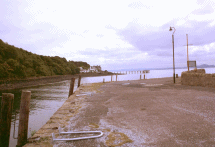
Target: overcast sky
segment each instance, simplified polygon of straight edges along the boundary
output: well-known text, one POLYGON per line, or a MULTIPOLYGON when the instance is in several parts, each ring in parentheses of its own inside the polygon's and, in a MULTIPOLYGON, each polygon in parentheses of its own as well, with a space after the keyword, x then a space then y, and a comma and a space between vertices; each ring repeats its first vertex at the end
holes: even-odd
POLYGON ((103 70, 147 68, 168 67, 172 67, 173 63, 172 36, 173 32, 169 31, 170 26, 176 29, 174 34, 175 42, 175 63, 176 67, 181 67, 186 66, 187 57, 186 38, 186 34, 188 34, 189 40, 189 44, 193 44, 189 49, 189 56, 190 60, 197 60, 197 65, 204 64, 215 64, 215 0, 142 0, 138 1, 134 0, 44 0, 6 0, 0 2, 0 37, 3 41, 15 46, 37 54, 51 56, 57 56, 64 57, 68 60, 88 62, 91 65, 101 65, 103 70))

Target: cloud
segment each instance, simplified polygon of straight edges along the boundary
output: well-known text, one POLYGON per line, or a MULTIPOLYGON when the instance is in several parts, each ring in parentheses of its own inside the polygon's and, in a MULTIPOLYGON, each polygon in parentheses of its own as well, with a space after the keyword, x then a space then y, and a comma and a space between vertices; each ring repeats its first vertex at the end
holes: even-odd
MULTIPOLYGON (((169 28, 172 24, 170 22, 160 27, 158 27, 158 31, 156 30, 151 30, 151 32, 148 32, 147 27, 140 28, 136 27, 136 23, 129 23, 127 27, 124 29, 118 30, 117 34, 119 35, 121 39, 127 42, 136 48, 142 51, 150 51, 148 52, 154 51, 157 49, 162 49, 169 48, 172 44, 172 33, 174 32, 169 32, 169 28), (147 33, 144 33, 145 29, 147 33)), ((202 21, 204 22, 193 21, 187 20, 185 24, 182 26, 173 26, 176 28, 176 32, 174 33, 175 47, 179 47, 185 45, 186 45, 186 34, 189 34, 189 43, 191 43, 197 45, 203 45, 208 44, 214 42, 213 35, 214 37, 215 31, 215 26, 211 27, 207 25, 212 22, 210 21, 202 21)))
POLYGON ((104 37, 104 35, 100 34, 95 35, 100 38, 104 37))
POLYGON ((148 9, 152 7, 145 5, 139 1, 135 1, 137 2, 133 2, 128 5, 128 7, 130 7, 136 9, 147 8, 148 9))
POLYGON ((21 1, 2 1, 0 7, 0 38, 4 41, 37 54, 66 57, 67 60, 86 61, 93 65, 100 64, 105 67, 110 68, 117 66, 121 68, 132 67, 162 66, 158 64, 170 66, 172 62, 172 32, 168 32, 170 26, 177 28, 174 36, 175 44, 175 56, 177 63, 186 63, 186 40, 186 34, 189 34, 189 44, 193 44, 193 47, 189 46, 190 52, 190 58, 201 60, 205 60, 201 55, 203 54, 212 60, 214 53, 211 49, 215 47, 210 46, 214 41, 215 27, 214 12, 215 6, 213 1, 209 0, 202 1, 190 0, 174 1, 170 7, 169 0, 165 0, 161 1, 157 0, 143 1, 134 0, 118 1, 98 1, 94 0, 90 1, 72 1, 66 0, 64 1, 25 0, 21 1), (210 48, 206 52, 202 48, 210 48))

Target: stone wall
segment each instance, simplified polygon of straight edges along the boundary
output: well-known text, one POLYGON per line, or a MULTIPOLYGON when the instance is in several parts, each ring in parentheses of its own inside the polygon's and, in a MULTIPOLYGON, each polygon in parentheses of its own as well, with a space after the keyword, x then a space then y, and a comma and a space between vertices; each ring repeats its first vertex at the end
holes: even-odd
POLYGON ((182 72, 181 77, 181 81, 182 85, 200 86, 207 87, 214 87, 215 89, 215 74, 207 74, 205 73, 205 69, 194 69, 194 70, 182 72))

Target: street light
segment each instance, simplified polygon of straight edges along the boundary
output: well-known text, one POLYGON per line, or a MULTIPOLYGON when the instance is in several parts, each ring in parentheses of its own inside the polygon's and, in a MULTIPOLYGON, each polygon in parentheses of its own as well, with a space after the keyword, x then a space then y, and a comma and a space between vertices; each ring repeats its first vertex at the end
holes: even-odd
POLYGON ((175 67, 174 54, 174 34, 176 30, 174 27, 172 27, 170 27, 169 31, 172 31, 172 28, 174 29, 174 31, 172 35, 172 39, 173 49, 173 80, 175 84, 175 67))

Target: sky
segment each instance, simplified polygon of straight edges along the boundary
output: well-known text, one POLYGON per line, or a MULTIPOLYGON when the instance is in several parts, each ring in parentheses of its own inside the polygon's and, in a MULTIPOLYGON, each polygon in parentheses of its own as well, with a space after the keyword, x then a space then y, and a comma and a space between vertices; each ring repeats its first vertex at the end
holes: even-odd
POLYGON ((215 65, 215 7, 215 0, 138 0, 62 0, 58 1, 48 0, 9 0, 0 2, 0 39, 10 44, 23 49, 40 55, 65 57, 68 60, 88 62, 91 66, 100 64, 103 70, 141 69, 156 68, 173 67, 173 51, 172 36, 174 31, 174 54, 176 67, 186 67, 187 63, 187 46, 186 34, 188 34, 188 43, 193 45, 189 45, 189 60, 196 60, 197 65, 206 64, 215 65), (174 27, 173 31, 169 31, 170 27, 174 27))

